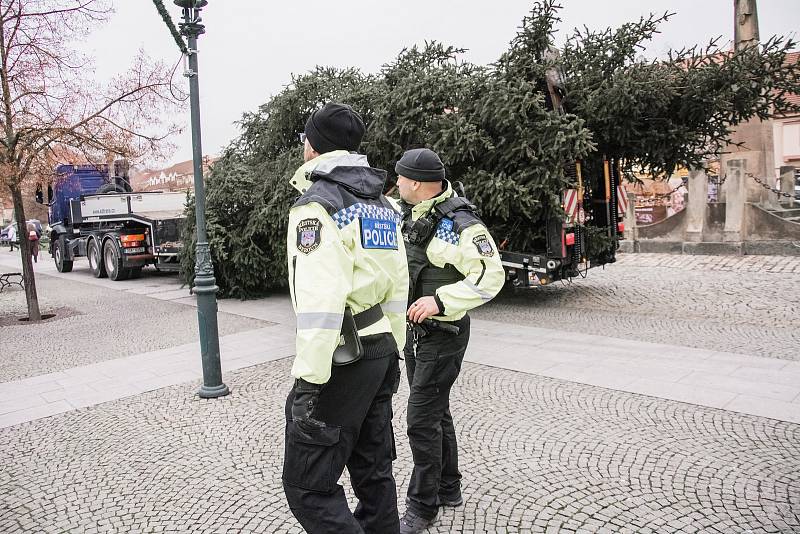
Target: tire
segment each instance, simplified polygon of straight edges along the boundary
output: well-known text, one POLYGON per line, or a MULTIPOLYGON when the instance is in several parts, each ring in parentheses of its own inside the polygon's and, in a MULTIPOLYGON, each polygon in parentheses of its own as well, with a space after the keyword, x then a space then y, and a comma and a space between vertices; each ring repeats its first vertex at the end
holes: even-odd
POLYGON ((73 267, 73 260, 66 260, 67 252, 66 241, 64 237, 59 237, 56 242, 54 248, 54 259, 58 272, 65 273, 71 272, 73 267))
POLYGON ((114 281, 126 280, 130 275, 130 271, 122 267, 122 258, 119 246, 113 238, 106 240, 103 249, 103 261, 108 278, 114 281))
POLYGON ((107 277, 107 274, 104 261, 97 243, 97 240, 90 238, 87 248, 87 255, 90 268, 94 277, 97 278, 103 278, 107 277))
POLYGON ((142 271, 142 267, 140 266, 140 267, 129 268, 129 274, 128 278, 131 279, 136 279, 140 277, 142 271))
POLYGON ((512 280, 506 279, 503 285, 497 295, 497 298, 501 298, 512 297, 516 295, 518 288, 514 284, 512 280))

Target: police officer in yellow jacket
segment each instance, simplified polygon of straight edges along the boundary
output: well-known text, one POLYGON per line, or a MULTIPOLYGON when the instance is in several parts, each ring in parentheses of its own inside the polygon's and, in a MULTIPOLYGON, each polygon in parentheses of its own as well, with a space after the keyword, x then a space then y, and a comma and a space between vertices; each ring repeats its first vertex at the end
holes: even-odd
POLYGON ((286 403, 286 426, 283 486, 291 511, 308 533, 396 533, 399 529, 396 487, 392 471, 394 447, 391 398, 399 383, 399 352, 405 344, 408 273, 398 214, 382 194, 386 172, 369 167, 365 156, 355 153, 366 129, 359 115, 346 105, 330 103, 310 115, 302 135, 305 162, 292 177, 291 184, 303 193, 290 210, 287 240, 289 284, 297 319, 296 353, 291 372, 296 381, 286 403), (359 504, 351 514, 341 485, 336 484, 346 466, 359 504))
POLYGON ((475 206, 456 194, 445 177, 444 167, 438 155, 426 148, 406 151, 396 165, 403 218, 402 226, 409 266, 410 286, 408 318, 413 326, 405 347, 405 359, 410 390, 407 415, 408 433, 414 464, 406 499, 407 509, 399 525, 403 534, 419 533, 435 522, 439 506, 458 506, 462 504, 456 435, 449 407, 450 390, 460 371, 470 334, 470 321, 467 311, 492 299, 502 288, 505 277, 497 248, 489 232, 477 215, 475 206))

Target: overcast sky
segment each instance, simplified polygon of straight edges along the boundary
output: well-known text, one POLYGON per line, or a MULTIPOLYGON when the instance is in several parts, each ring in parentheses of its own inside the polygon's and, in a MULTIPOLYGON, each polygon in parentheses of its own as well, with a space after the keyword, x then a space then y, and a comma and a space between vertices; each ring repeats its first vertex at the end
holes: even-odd
MULTIPOLYGON (((245 111, 253 111, 289 83, 292 73, 301 74, 318 65, 345 67, 354 66, 371 73, 396 56, 400 49, 432 39, 469 49, 466 59, 482 65, 494 61, 505 49, 533 2, 521 0, 406 0, 398 3, 369 0, 342 0, 335 2, 316 0, 277 2, 261 0, 211 0, 202 13, 206 30, 199 43, 200 81, 203 146, 205 154, 218 154, 239 132, 234 124, 245 111)), ((562 0, 559 42, 574 28, 585 25, 592 29, 612 28, 650 13, 676 12, 646 52, 647 56, 661 56, 670 48, 706 42, 713 37, 723 36, 723 41, 733 40, 733 0, 562 0)), ((115 0, 115 11, 108 24, 95 31, 85 46, 96 61, 96 75, 103 79, 127 67, 140 47, 151 56, 175 64, 181 55, 151 0, 115 0)), ((800 0, 761 0, 758 5, 761 38, 777 34, 800 39, 800 0)), ((179 148, 165 164, 191 159, 188 103, 185 116, 186 133, 174 141, 179 148)), ((164 1, 177 24, 180 10, 169 0, 164 1)), ((179 82, 186 84, 179 71, 179 82)))

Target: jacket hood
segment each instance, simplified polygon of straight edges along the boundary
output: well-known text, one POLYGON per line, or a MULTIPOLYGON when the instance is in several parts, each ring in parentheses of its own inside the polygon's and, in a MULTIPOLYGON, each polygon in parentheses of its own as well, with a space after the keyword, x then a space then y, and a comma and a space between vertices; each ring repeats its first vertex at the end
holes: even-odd
POLYGON ((369 166, 366 156, 350 153, 343 156, 326 160, 315 167, 310 179, 314 181, 324 179, 338 184, 357 196, 373 199, 378 198, 383 192, 387 173, 383 170, 373 168, 369 166))
POLYGON ((307 162, 296 171, 290 182, 297 190, 303 193, 317 180, 323 179, 340 185, 355 195, 366 198, 377 198, 383 193, 386 177, 386 171, 370 167, 366 156, 341 150, 323 154, 307 162))

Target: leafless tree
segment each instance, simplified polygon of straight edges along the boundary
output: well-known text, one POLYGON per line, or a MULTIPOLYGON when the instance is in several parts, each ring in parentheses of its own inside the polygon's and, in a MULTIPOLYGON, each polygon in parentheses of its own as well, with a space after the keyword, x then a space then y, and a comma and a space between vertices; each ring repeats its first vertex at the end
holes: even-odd
MULTIPOLYGON (((161 153, 166 141, 178 128, 166 120, 176 109, 181 95, 176 95, 171 83, 171 70, 161 62, 152 62, 141 51, 125 73, 102 84, 94 79, 91 59, 79 51, 77 43, 112 15, 110 0, 0 0, 0 130, 0 187, 7 187, 12 196, 16 222, 23 235, 26 224, 22 194, 31 182, 51 173, 60 155, 79 153, 86 164, 106 162, 109 154, 132 158, 161 153)), ((28 240, 22 238, 20 242, 25 290, 30 321, 41 319, 28 240)))

